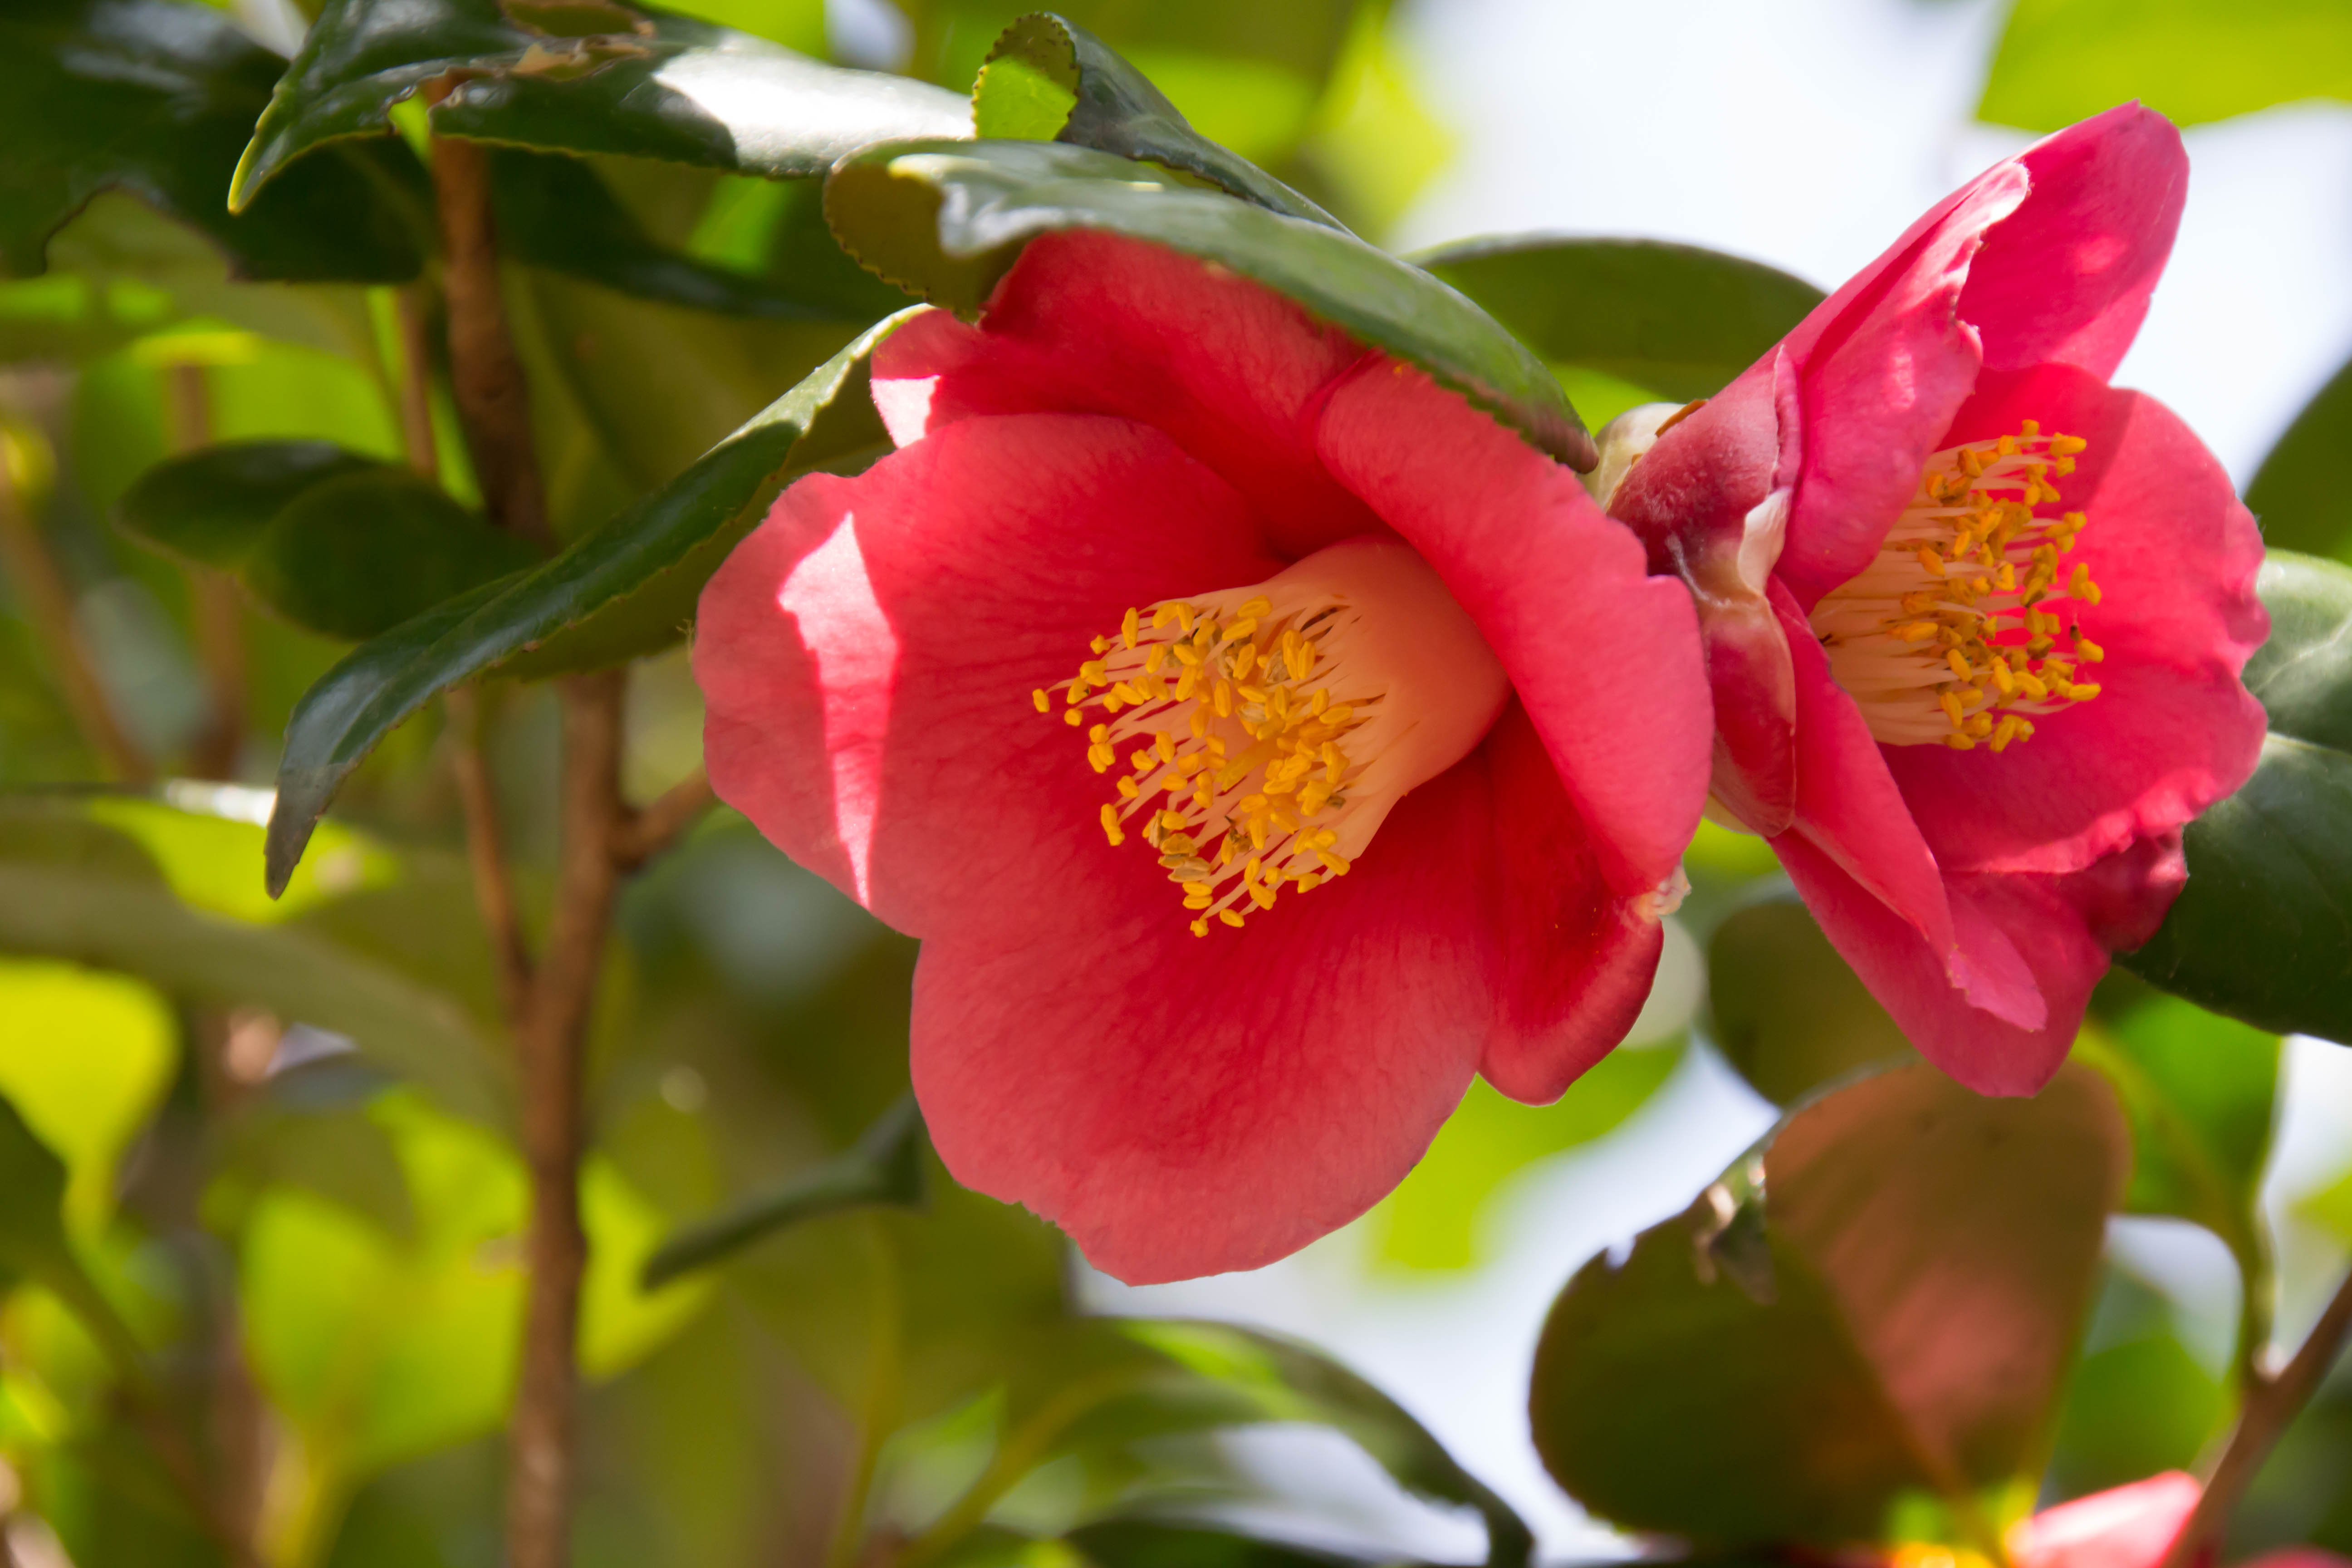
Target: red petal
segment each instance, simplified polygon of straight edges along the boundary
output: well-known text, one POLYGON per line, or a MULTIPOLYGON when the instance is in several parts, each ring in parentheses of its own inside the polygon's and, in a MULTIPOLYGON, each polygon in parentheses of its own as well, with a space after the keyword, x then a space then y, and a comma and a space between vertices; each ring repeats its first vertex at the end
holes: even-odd
POLYGON ((2053 1507, 2011 1527, 2006 1543, 2016 1568, 2158 1568, 2200 1499, 2201 1488, 2194 1476, 2173 1470, 2053 1507))

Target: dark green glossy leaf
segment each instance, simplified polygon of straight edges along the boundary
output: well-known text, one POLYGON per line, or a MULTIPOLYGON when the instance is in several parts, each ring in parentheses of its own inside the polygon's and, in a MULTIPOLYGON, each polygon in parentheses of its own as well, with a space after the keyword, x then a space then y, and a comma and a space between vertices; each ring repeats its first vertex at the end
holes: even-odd
POLYGON ((1523 1568, 1532 1555, 1533 1540, 1523 1521, 1496 1494, 1460 1466, 1433 1435, 1377 1387, 1316 1349, 1293 1340, 1234 1325, 1199 1321, 1129 1320, 1121 1326, 1127 1337, 1157 1352, 1242 1403, 1240 1419, 1312 1422, 1341 1432, 1377 1461, 1407 1491, 1429 1500, 1476 1510, 1486 1522, 1492 1568, 1523 1568))
POLYGON ((2352 558, 2352 498, 2347 498, 2342 480, 2343 455, 2352 448, 2352 362, 2347 362, 2306 405, 2267 456, 2246 491, 2246 504, 2257 515, 2267 546, 2340 559, 2352 558))
POLYGON ((2352 98, 2352 10, 2333 0, 2266 0, 2252 6, 2230 0, 2018 0, 2000 43, 1977 114, 1987 121, 2049 132, 2135 98, 2182 125, 2192 125, 2312 97, 2352 98))
POLYGON ((423 170, 404 145, 394 142, 340 150, 291 169, 272 197, 233 216, 225 205, 232 172, 284 64, 213 10, 159 0, 15 0, 0 21, 0 272, 22 278, 40 273, 47 237, 101 189, 123 188, 205 234, 226 251, 237 276, 252 279, 398 281, 414 276, 421 264, 431 206, 423 170))
POLYGON ((1196 132, 1170 100, 1133 66, 1085 29, 1050 13, 1022 16, 996 41, 973 89, 973 124, 981 138, 1057 141, 1148 163, 1198 178, 1229 194, 1286 216, 1339 229, 1345 226, 1296 191, 1196 132))
POLYGON ((1722 920, 1709 942, 1707 969, 1713 1040, 1724 1056, 1757 1091, 1785 1110, 1825 1086, 1868 1066, 1916 1059, 1916 1054, 1895 1023, 1830 943, 1805 906, 1790 893, 1742 906, 1722 920))
POLYGON ((501 146, 492 152, 491 171, 501 247, 509 258, 565 273, 633 296, 726 314, 782 320, 844 320, 844 311, 830 298, 805 298, 786 281, 752 276, 699 260, 658 244, 588 165, 571 156, 501 146))
POLYGON ((703 583, 791 479, 821 467, 856 467, 886 448, 887 441, 868 395, 867 357, 903 317, 894 317, 870 330, 661 490, 620 513, 542 565, 458 595, 357 648, 304 696, 289 724, 268 833, 268 881, 272 892, 286 886, 320 816, 344 780, 378 741, 439 691, 537 647, 537 669, 561 668, 564 658, 611 662, 663 644, 688 616, 703 583))
POLYGON ((433 127, 442 133, 554 150, 648 157, 776 178, 816 174, 853 148, 889 137, 959 135, 969 126, 967 105, 939 89, 895 77, 832 68, 744 34, 653 9, 613 4, 561 8, 486 0, 406 0, 395 8, 360 0, 327 0, 260 121, 237 169, 232 202, 242 209, 293 160, 326 141, 384 132, 390 108, 428 82, 457 73, 457 85, 432 111, 433 127))
POLYGON ((1396 1558, 1370 1559, 1257 1538, 1231 1531, 1198 1525, 1135 1519, 1112 1519, 1084 1526, 1062 1538, 1090 1568, 1339 1568, 1346 1564, 1396 1563, 1396 1558))
POLYGON ((458 594, 526 566, 539 557, 530 545, 492 528, 425 479, 401 467, 372 461, 322 442, 247 443, 205 449, 151 469, 124 497, 120 516, 129 531, 188 559, 233 571, 259 601, 304 629, 354 641, 385 630, 458 594))
POLYGON ((742 1199, 721 1213, 677 1231, 648 1258, 641 1273, 642 1288, 650 1291, 684 1274, 713 1265, 780 1229, 814 1216, 851 1207, 877 1204, 918 1207, 925 1199, 925 1157, 929 1145, 919 1111, 911 1094, 897 1103, 848 1150, 810 1171, 742 1199))
POLYGON ((2242 789, 2190 824, 2185 835, 2189 879, 2154 939, 2118 962, 2150 982, 2210 1009, 2277 1033, 2300 1032, 2352 1043, 2352 567, 2280 551, 2263 566, 2258 587, 2272 616, 2272 636, 2245 668, 2245 683, 2268 710, 2271 728, 2255 773, 2242 789))
POLYGON ((1171 175, 1091 149, 1045 142, 916 142, 871 149, 843 161, 827 182, 826 211, 845 247, 878 274, 962 315, 975 315, 1027 242, 1042 234, 1076 227, 1110 230, 1222 264, 1293 299, 1324 320, 1427 371, 1522 430, 1539 448, 1584 469, 1596 460, 1591 439, 1544 363, 1471 302, 1427 274, 1341 232, 1183 184, 1171 175))
POLYGON ((1477 239, 1421 253, 1410 258, 1475 301, 1548 361, 1600 371, 1674 401, 1711 395, 1766 353, 1824 298, 1820 289, 1777 268, 1697 247, 1652 240, 1536 236, 1477 239))
POLYGON ((1942 1537, 1996 1551, 1986 1510, 2036 1458, 2095 1278, 2106 1216, 2123 1194, 2128 1146, 2112 1093, 2097 1076, 2070 1065, 2034 1100, 1981 1099, 1916 1063, 1886 1070, 1820 1099, 1782 1121, 1762 1154, 1747 1158, 1682 1215, 1643 1233, 1622 1265, 1600 1257, 1580 1270, 1553 1307, 1538 1347, 1531 1400, 1537 1445, 1551 1472, 1584 1507, 1622 1526, 1719 1545, 1871 1542, 1940 1511, 1942 1537))

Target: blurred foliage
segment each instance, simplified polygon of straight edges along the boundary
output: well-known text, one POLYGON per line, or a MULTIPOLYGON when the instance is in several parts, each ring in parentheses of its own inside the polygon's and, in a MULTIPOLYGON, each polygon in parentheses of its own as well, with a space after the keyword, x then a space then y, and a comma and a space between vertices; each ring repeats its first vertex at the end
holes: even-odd
POLYGON ((2181 125, 2192 125, 2308 98, 2352 99, 2352 13, 2328 0, 2016 0, 1995 55, 1978 113, 1981 119, 2042 132, 2053 131, 2137 98, 2181 125))

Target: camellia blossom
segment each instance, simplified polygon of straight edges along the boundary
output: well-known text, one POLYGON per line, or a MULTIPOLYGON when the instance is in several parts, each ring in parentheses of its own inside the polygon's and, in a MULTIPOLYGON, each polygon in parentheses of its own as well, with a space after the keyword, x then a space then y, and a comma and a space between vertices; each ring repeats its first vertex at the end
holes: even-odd
POLYGON ((923 945, 914 984, 911 1071, 934 1144, 958 1180, 1056 1220, 1102 1268, 1135 1282, 1263 1265, 1362 1213, 1417 1160, 1476 1071, 1524 1100, 1549 1100, 1623 1037, 1647 994, 1685 846, 1704 805, 1710 722, 1693 607, 1678 584, 1648 574, 1641 542, 1601 513, 1574 476, 1461 397, 1224 269, 1126 238, 1076 231, 1034 241, 973 326, 938 311, 912 317, 875 355, 873 395, 898 449, 859 477, 799 480, 705 589, 694 649, 712 784, 783 849, 923 945))
POLYGON ((2180 827, 2247 778, 2266 725, 2239 671, 2268 627, 2253 589, 2262 541, 2219 463, 2168 409, 2106 381, 2137 331, 2178 227, 2188 169, 2177 132, 2157 114, 2130 104, 2066 130, 1996 165, 1940 204, 1717 397, 1683 410, 1636 410, 1605 430, 1595 487, 1651 546, 1654 570, 1680 574, 1699 605, 1718 726, 1713 773, 1713 815, 1768 837, 1823 930, 1918 1047, 1962 1083, 1986 1093, 2032 1093, 2063 1061, 2108 957, 2149 938, 2184 880, 2180 827))
MULTIPOLYGON (((2198 1479, 2183 1471, 2170 1471, 2053 1506, 2011 1527, 2003 1542, 2014 1568, 2159 1568, 2199 1502, 2202 1491, 2198 1479)), ((2287 1547, 2253 1559, 2244 1568, 2352 1568, 2342 1556, 2314 1547, 2287 1547)), ((1926 1554, 1914 1550, 1898 1560, 1897 1568, 1931 1568, 1926 1554)), ((1957 1568, 1958 1556, 1948 1551, 1938 1553, 1946 1568, 1957 1568)))

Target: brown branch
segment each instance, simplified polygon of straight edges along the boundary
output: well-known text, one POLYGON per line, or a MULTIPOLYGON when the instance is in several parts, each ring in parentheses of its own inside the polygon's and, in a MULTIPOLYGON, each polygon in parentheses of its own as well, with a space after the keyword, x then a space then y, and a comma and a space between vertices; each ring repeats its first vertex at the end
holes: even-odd
POLYGON ((584 1140, 582 1088, 583 1046, 615 891, 617 869, 611 849, 623 810, 620 790, 623 672, 616 669, 567 678, 562 684, 564 749, 561 809, 562 847, 553 916, 518 1040, 523 1100, 522 1131, 533 1205, 526 1245, 529 1287, 520 1380, 512 1426, 508 1510, 509 1568, 563 1568, 568 1559, 569 1505, 572 1483, 577 1317, 586 1245, 579 1217, 578 1170, 584 1140))
POLYGON ((452 385, 467 446, 489 517, 501 527, 535 541, 549 540, 543 483, 532 444, 527 382, 506 321, 491 204, 488 150, 476 142, 436 136, 432 143, 432 166, 443 252, 443 278, 452 385))
POLYGON ((616 827, 613 847, 614 859, 622 870, 634 870, 669 848, 718 801, 705 771, 698 767, 692 775, 669 789, 642 809, 626 812, 616 827))
POLYGON ((488 938, 502 1010, 511 1030, 520 1030, 527 1008, 533 965, 524 935, 493 784, 481 742, 482 720, 478 695, 473 689, 460 687, 444 694, 452 745, 452 767, 465 825, 469 866, 478 906, 488 938))
POLYGON ((2280 1438, 2321 1384, 2352 1333, 2352 1275, 2347 1275, 2300 1349, 2277 1376, 2249 1386, 2235 1428, 2206 1483, 2198 1504, 2167 1553, 2161 1568, 2184 1568, 2207 1561, 2227 1521, 2280 1438))
POLYGON ((14 444, 26 437, 0 429, 0 567, 48 661, 62 698, 83 739, 110 776, 121 782, 143 782, 150 774, 149 762, 119 723, 97 673, 88 645, 77 626, 72 594, 17 486, 18 464, 14 444))
POLYGON ((431 394, 431 354, 427 303, 422 283, 396 290, 395 308, 401 358, 399 389, 399 413, 404 454, 411 468, 437 483, 440 477, 439 455, 432 418, 431 394))

